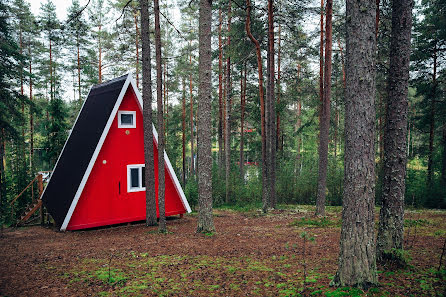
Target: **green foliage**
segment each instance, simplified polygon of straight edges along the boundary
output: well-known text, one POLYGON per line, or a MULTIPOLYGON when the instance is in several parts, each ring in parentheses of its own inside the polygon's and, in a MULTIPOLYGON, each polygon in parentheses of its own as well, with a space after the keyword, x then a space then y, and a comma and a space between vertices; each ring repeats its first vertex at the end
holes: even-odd
POLYGON ((194 207, 198 205, 198 184, 196 180, 190 179, 189 179, 186 184, 185 188, 184 189, 185 195, 191 207, 194 207))
POLYGON ((424 219, 418 219, 414 220, 410 219, 405 219, 404 222, 404 226, 407 227, 423 226, 427 226, 431 224, 428 220, 424 219))
POLYGON ((335 222, 326 217, 318 218, 306 218, 304 217, 300 219, 296 219, 289 224, 290 226, 305 227, 314 227, 318 228, 335 227, 339 227, 341 222, 337 221, 335 222))
POLYGON ((384 251, 382 256, 384 261, 385 261, 397 267, 401 267, 404 268, 408 266, 411 259, 409 252, 405 250, 401 249, 396 249, 394 248, 389 251, 384 251))

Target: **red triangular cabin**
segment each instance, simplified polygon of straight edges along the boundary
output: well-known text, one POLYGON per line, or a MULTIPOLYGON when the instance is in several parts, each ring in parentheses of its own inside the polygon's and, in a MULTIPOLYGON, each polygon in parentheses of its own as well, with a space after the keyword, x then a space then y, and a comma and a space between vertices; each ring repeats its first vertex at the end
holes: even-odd
MULTIPOLYGON (((61 230, 75 230, 143 220, 146 216, 145 190, 158 192, 158 163, 157 134, 154 126, 154 145, 155 185, 144 185, 144 154, 143 133, 142 100, 133 78, 129 74, 92 87, 55 166, 50 180, 42 196, 43 203, 61 230)), ((164 151, 166 192, 165 203, 166 216, 178 215, 191 211, 190 207, 166 153, 164 151)), ((157 214, 159 215, 157 200, 157 214)))

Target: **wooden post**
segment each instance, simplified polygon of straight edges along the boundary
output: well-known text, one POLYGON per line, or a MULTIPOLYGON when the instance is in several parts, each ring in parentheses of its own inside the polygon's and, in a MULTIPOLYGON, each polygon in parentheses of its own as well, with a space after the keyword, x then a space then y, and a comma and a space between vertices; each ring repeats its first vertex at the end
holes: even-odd
MULTIPOLYGON (((40 200, 43 192, 43 181, 42 174, 39 174, 37 178, 38 188, 39 197, 38 200, 40 200)), ((41 225, 44 225, 45 222, 44 217, 43 204, 40 208, 40 213, 41 225)))

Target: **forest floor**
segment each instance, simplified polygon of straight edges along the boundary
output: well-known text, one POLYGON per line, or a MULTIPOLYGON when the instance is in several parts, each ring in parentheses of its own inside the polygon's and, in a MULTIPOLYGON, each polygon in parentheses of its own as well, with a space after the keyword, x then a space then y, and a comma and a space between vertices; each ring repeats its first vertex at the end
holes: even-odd
POLYGON ((446 258, 441 271, 437 272, 441 253, 446 234, 446 211, 428 210, 408 210, 405 216, 406 223, 405 238, 409 263, 407 268, 378 267, 380 285, 365 292, 352 288, 331 288, 329 284, 337 268, 341 219, 341 207, 328 207, 327 218, 313 218, 314 206, 282 206, 284 208, 263 216, 258 210, 238 211, 227 209, 215 210, 216 234, 196 234, 197 215, 190 214, 181 219, 168 220, 168 234, 159 234, 156 227, 145 227, 142 223, 75 232, 58 232, 53 229, 38 226, 6 229, 0 239, 0 296, 242 296, 443 296, 446 292, 446 258))

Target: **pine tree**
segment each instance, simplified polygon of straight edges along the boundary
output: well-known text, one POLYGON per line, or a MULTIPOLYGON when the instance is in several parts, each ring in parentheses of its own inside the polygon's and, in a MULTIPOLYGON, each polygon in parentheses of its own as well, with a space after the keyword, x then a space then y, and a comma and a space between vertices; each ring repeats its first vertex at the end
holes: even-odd
POLYGON ((352 0, 347 0, 346 18, 347 40, 346 67, 346 81, 345 158, 344 192, 340 246, 339 266, 332 283, 341 286, 357 286, 365 288, 377 284, 374 224, 375 151, 374 147, 375 129, 375 51, 376 47, 375 28, 376 5, 374 0, 359 2, 352 0))
MULTIPOLYGON (((148 0, 140 0, 141 20, 142 59, 142 85, 143 107, 144 135, 145 176, 145 185, 154 185, 155 183, 154 160, 153 132, 152 115, 152 93, 151 70, 151 59, 150 36, 149 30, 150 26, 149 21, 149 12, 148 10, 149 4, 148 0)), ((155 189, 149 190, 147 186, 146 195, 146 225, 149 226, 156 225, 157 221, 155 189)))
POLYGON ((212 232, 215 230, 213 221, 212 206, 212 154, 211 149, 212 145, 211 138, 211 104, 211 67, 212 63, 211 56, 211 35, 212 13, 212 0, 200 0, 199 25, 199 81, 198 114, 198 137, 200 141, 197 142, 198 148, 198 176, 199 198, 199 214, 197 232, 212 232))
POLYGON ((390 50, 390 65, 388 83, 388 96, 386 120, 384 137, 384 162, 383 167, 384 175, 382 195, 381 199, 382 203, 377 240, 377 261, 384 261, 392 259, 392 250, 403 248, 404 206, 407 154, 407 132, 409 68, 413 2, 405 0, 394 0, 392 4, 392 30, 390 50))

